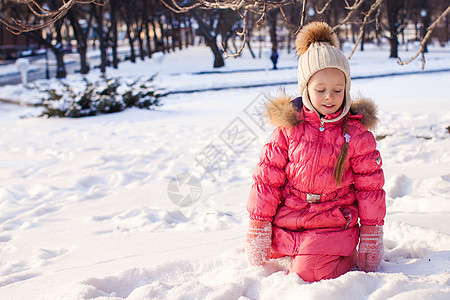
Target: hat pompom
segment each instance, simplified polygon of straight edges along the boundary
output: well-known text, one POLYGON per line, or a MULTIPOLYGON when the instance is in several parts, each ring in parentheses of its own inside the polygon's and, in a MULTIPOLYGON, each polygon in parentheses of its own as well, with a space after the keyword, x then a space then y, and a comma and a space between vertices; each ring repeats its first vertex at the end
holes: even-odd
POLYGON ((310 45, 316 42, 324 42, 328 43, 332 46, 338 48, 340 44, 338 38, 336 34, 333 30, 327 23, 321 22, 315 21, 317 22, 312 22, 304 26, 299 32, 296 37, 295 42, 296 51, 299 56, 306 52, 310 45))

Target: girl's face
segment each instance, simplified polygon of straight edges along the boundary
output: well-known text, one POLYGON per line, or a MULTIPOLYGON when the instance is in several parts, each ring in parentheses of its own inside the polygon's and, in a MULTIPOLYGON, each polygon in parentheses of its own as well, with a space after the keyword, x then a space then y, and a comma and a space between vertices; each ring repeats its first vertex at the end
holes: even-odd
POLYGON ((334 68, 326 68, 315 73, 310 79, 307 85, 307 89, 310 101, 316 110, 323 115, 332 114, 338 111, 344 101, 345 91, 345 76, 343 72, 334 68))

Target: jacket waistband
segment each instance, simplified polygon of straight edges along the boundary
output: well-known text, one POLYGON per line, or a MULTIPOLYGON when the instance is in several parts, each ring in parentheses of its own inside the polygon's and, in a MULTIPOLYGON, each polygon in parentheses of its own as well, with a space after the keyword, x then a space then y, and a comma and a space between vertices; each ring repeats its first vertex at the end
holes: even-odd
POLYGON ((349 186, 342 187, 335 191, 331 193, 325 194, 316 194, 303 192, 296 189, 295 189, 290 183, 288 187, 288 192, 293 195, 297 197, 301 200, 312 204, 316 204, 325 202, 338 200, 340 198, 348 193, 349 193, 352 188, 349 186))

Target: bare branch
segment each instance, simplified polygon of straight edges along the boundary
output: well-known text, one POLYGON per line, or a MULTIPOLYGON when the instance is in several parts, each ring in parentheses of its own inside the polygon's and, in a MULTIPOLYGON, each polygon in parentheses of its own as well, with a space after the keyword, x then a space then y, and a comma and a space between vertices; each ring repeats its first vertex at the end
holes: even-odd
POLYGON ((380 20, 381 12, 381 7, 382 9, 381 5, 380 5, 377 10, 376 17, 375 15, 376 25, 376 30, 379 30, 381 26, 380 20))
POLYGON ((27 23, 12 17, 8 18, 0 14, 0 22, 4 23, 9 31, 15 34, 18 34, 35 30, 40 29, 52 24, 61 18, 65 16, 69 9, 76 4, 86 4, 91 3, 103 6, 107 4, 110 0, 72 0, 62 1, 62 5, 55 9, 49 9, 38 3, 37 0, 9 0, 14 3, 26 5, 31 12, 37 17, 41 19, 48 19, 38 24, 29 24, 27 23))
POLYGON ((307 0, 303 0, 302 10, 301 19, 300 28, 303 27, 306 14, 306 8, 307 0))
POLYGON ((226 56, 225 59, 232 57, 237 58, 242 52, 244 48, 247 41, 247 16, 248 10, 244 10, 244 14, 242 15, 240 14, 242 19, 244 20, 243 28, 241 32, 237 32, 237 35, 241 36, 243 40, 242 41, 241 47, 238 49, 236 53, 232 54, 226 52, 225 47, 225 42, 222 42, 222 48, 223 52, 226 56))
POLYGON ((260 27, 261 25, 264 21, 266 17, 267 12, 266 5, 264 5, 263 10, 260 17, 257 21, 256 23, 257 27, 260 27))
POLYGON ((180 13, 184 13, 196 8, 203 9, 230 9, 234 11, 237 11, 242 9, 254 12, 258 14, 266 14, 263 12, 267 12, 273 9, 282 7, 288 5, 295 4, 298 0, 194 0, 195 4, 186 3, 185 6, 179 5, 176 0, 161 0, 165 6, 175 12, 180 13))
POLYGON ((347 14, 347 15, 344 20, 337 25, 333 27, 333 30, 335 30, 342 25, 347 23, 355 12, 359 9, 362 4, 363 4, 364 0, 355 0, 355 4, 354 2, 353 6, 349 6, 348 2, 346 1, 347 6, 346 9, 351 11, 347 14))
POLYGON ((437 25, 450 11, 450 4, 445 11, 432 23, 432 25, 427 28, 427 32, 420 44, 420 48, 415 55, 408 60, 406 61, 402 61, 399 57, 398 62, 399 65, 404 65, 408 64, 414 60, 420 55, 418 54, 422 54, 422 69, 424 69, 425 65, 425 60, 424 49, 426 44, 431 36, 431 35, 433 31, 437 25))
POLYGON ((327 2, 321 10, 318 10, 317 5, 315 8, 317 13, 320 14, 324 14, 322 13, 326 10, 333 0, 328 0, 327 2))
POLYGON ((297 28, 297 26, 289 22, 285 13, 283 7, 280 7, 280 11, 283 17, 283 20, 285 24, 289 27, 290 32, 294 34, 294 36, 297 31, 295 29, 295 31, 292 29, 297 28))
POLYGON ((174 7, 173 7, 167 3, 166 2, 165 0, 160 0, 167 8, 175 12, 176 13, 185 13, 195 8, 199 7, 203 4, 202 2, 198 2, 190 6, 185 7, 181 7, 177 4, 175 0, 171 0, 172 3, 174 7))
POLYGON ((347 0, 345 1, 346 3, 346 7, 344 7, 348 10, 354 10, 359 8, 365 0, 355 0, 354 4, 351 7, 349 4, 347 0))
POLYGON ((295 37, 301 29, 303 27, 306 14, 306 8, 307 0, 303 0, 301 16, 301 20, 300 24, 296 30, 293 34, 294 34, 295 37))
POLYGON ((373 3, 368 12, 366 13, 362 23, 360 27, 360 32, 357 41, 354 46, 351 53, 348 57, 349 60, 353 55, 358 45, 361 41, 363 37, 364 32, 364 28, 367 23, 368 25, 368 21, 371 14, 376 10, 377 10, 383 1, 384 0, 378 0, 374 3, 373 3))
MULTIPOLYGON (((233 54, 227 53, 225 50, 225 46, 222 42, 222 51, 226 54, 226 58, 231 57, 239 57, 247 42, 247 31, 248 23, 247 16, 249 11, 253 12, 258 15, 260 15, 258 20, 256 22, 256 26, 259 27, 264 22, 269 11, 275 9, 280 9, 286 23, 289 26, 295 27, 295 25, 290 24, 287 20, 286 16, 282 8, 287 5, 294 4, 298 0, 262 0, 256 1, 242 0, 238 1, 234 0, 216 0, 210 2, 206 0, 197 0, 198 2, 193 5, 200 4, 194 8, 209 9, 220 9, 227 8, 236 11, 240 16, 243 21, 243 31, 235 33, 243 39, 241 47, 233 54), (238 11, 243 10, 243 15, 238 11)), ((176 4, 176 0, 171 0, 174 5, 175 9, 181 12, 185 12, 195 7, 192 6, 186 10, 176 4)), ((166 6, 173 10, 166 2, 168 0, 161 0, 166 6)), ((306 0, 304 0, 304 6, 306 6, 306 0)))

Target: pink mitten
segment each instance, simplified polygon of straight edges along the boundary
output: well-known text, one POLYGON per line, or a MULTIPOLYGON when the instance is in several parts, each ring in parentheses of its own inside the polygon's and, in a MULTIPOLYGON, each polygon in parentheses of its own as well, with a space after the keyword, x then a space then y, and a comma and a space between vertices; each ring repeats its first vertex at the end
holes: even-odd
POLYGON ((373 272, 377 270, 381 262, 383 254, 383 226, 376 226, 362 225, 360 229, 360 238, 358 258, 360 268, 364 271, 369 272, 373 272))
POLYGON ((249 223, 249 227, 247 235, 246 244, 246 251, 249 264, 253 266, 263 265, 265 263, 270 260, 272 237, 272 226, 271 222, 267 221, 253 220, 251 219, 249 223))

